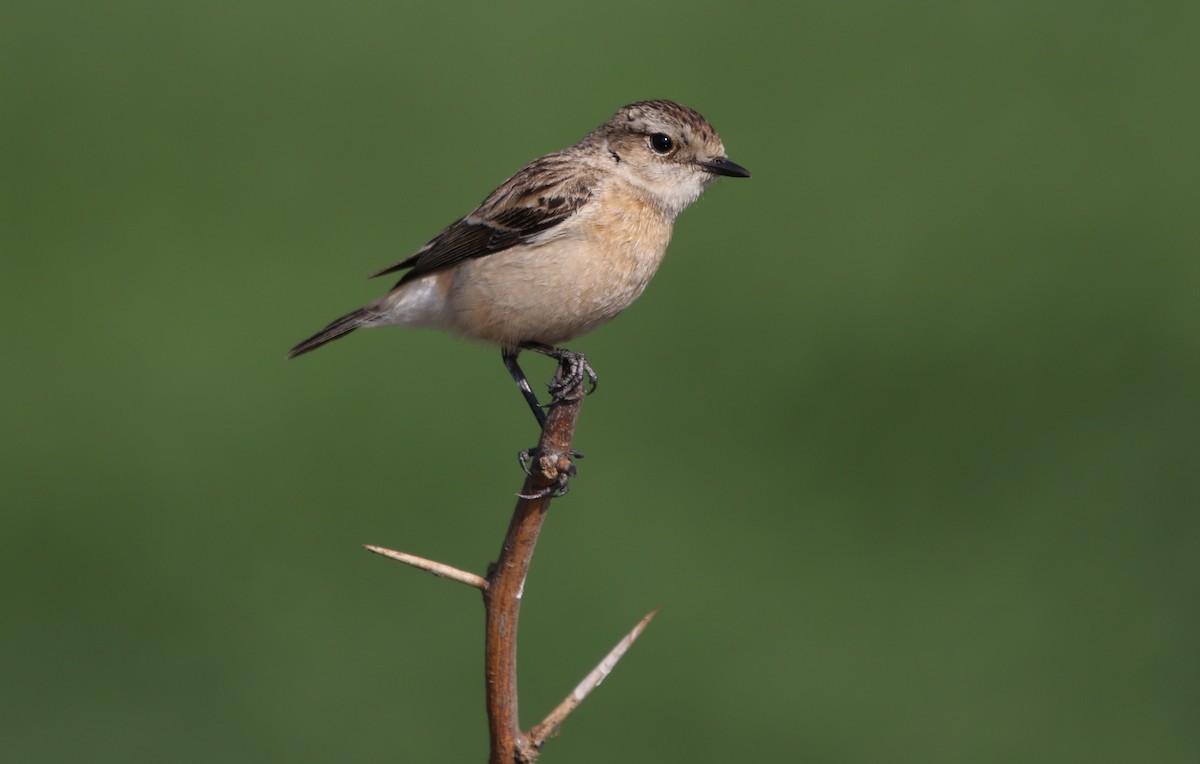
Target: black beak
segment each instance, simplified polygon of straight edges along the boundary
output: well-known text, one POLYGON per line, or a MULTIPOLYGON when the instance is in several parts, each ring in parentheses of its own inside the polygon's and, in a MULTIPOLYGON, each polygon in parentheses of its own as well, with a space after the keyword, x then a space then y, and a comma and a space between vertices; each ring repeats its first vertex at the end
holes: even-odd
POLYGON ((714 159, 706 161, 699 161, 698 164, 706 171, 718 175, 731 177, 746 178, 751 177, 751 173, 746 169, 724 157, 718 157, 714 159))

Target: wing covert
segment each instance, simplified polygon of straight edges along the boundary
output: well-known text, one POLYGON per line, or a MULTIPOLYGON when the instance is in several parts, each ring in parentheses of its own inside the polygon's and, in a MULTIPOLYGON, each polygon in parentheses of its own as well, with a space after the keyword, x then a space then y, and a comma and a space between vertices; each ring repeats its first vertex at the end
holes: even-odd
POLYGON ((475 211, 446 228, 413 255, 398 263, 373 274, 371 278, 410 268, 398 282, 398 286, 426 274, 449 267, 466 260, 491 255, 523 243, 560 225, 578 212, 591 198, 591 190, 577 172, 572 172, 574 165, 558 155, 548 155, 528 165, 493 192, 475 211))

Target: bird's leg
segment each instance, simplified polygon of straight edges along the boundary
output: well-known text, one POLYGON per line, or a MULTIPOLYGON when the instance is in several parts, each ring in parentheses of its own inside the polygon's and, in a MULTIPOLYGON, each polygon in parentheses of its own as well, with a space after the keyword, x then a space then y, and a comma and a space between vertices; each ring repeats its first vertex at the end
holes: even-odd
POLYGON ((588 363, 584 354, 535 342, 522 342, 518 348, 540 353, 555 359, 559 365, 558 371, 549 386, 549 392, 556 402, 576 400, 568 395, 586 379, 589 383, 588 393, 594 392, 597 386, 597 375, 588 363))
MULTIPOLYGON (((516 361, 520 350, 516 349, 502 348, 502 354, 503 362, 525 398, 538 423, 540 429, 544 429, 546 421, 546 415, 532 390, 524 373, 516 361)), ((524 470, 524 461, 522 465, 524 470)))
MULTIPOLYGON (((516 361, 521 348, 511 350, 506 348, 502 352, 502 358, 506 367, 525 398, 539 424, 539 428, 544 429, 547 418, 542 406, 533 392, 524 373, 516 361)), ((561 474, 558 483, 546 490, 545 495, 552 493, 556 496, 560 496, 568 492, 567 478, 575 474, 575 468, 572 464, 569 470, 561 474)), ((538 454, 537 447, 521 451, 518 455, 519 464, 526 474, 530 474, 530 463, 538 454)), ((595 377, 581 355, 569 354, 578 357, 586 371, 580 371, 578 377, 568 390, 579 384, 585 373, 594 381, 595 377)), ((573 450, 567 455, 571 458, 584 458, 584 453, 573 450)), ((555 349, 540 345, 554 352, 555 349)), ((560 360, 560 370, 564 363, 560 360)))

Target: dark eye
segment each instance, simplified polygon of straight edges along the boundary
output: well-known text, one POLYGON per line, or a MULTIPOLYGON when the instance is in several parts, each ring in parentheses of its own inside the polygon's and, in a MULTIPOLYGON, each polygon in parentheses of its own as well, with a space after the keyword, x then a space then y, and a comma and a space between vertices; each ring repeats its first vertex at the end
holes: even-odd
POLYGON ((663 133, 653 134, 650 138, 650 145, 655 152, 661 154, 666 154, 672 150, 673 146, 673 142, 671 138, 663 133))

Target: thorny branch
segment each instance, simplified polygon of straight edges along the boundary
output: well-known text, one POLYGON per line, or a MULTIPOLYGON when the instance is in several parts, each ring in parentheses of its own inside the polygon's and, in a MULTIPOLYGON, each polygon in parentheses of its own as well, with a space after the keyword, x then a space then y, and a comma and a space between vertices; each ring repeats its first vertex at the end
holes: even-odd
POLYGON ((557 734, 566 717, 598 686, 650 622, 657 610, 642 619, 544 720, 526 732, 521 729, 518 716, 517 655, 517 631, 522 594, 531 559, 550 503, 574 472, 571 445, 583 395, 582 384, 564 400, 555 403, 548 414, 539 445, 534 452, 530 471, 521 492, 497 561, 489 567, 487 578, 439 562, 367 544, 367 550, 432 573, 482 590, 486 613, 485 658, 486 701, 491 745, 489 764, 534 764, 546 739, 557 734))

